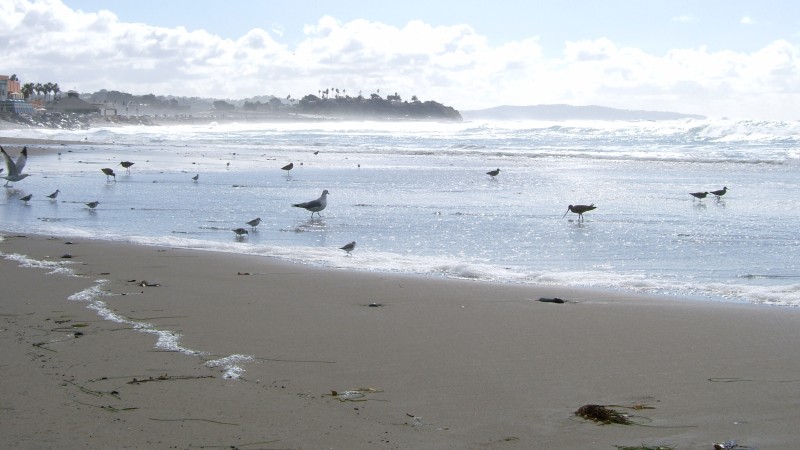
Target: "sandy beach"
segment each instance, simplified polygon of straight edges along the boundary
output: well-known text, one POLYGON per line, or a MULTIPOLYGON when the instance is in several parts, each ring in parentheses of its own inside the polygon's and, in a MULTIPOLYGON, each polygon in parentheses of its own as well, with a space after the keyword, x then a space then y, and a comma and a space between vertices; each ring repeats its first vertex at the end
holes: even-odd
POLYGON ((733 440, 742 448, 792 448, 798 440, 796 425, 800 416, 800 311, 787 308, 714 303, 593 291, 496 284, 299 266, 265 258, 107 242, 6 234, 0 245, 2 300, 0 304, 0 373, 2 383, 0 432, 7 448, 240 448, 244 449, 467 448, 609 448, 639 446, 698 449, 733 440), (600 425, 574 415, 585 404, 599 404, 628 415, 632 425, 600 425), (138 331, 129 323, 144 323, 180 334, 180 346, 198 351, 195 355, 158 349, 154 334, 138 331), (123 324, 104 319, 85 302, 69 297, 98 285, 109 308, 131 322, 123 324), (204 364, 211 359, 237 354, 253 356, 239 379, 225 379, 223 369, 204 364), (25 255, 33 260, 65 263, 76 275, 51 274, 52 269, 21 267, 18 256, 25 255), (565 303, 540 302, 541 297, 565 299, 565 303))

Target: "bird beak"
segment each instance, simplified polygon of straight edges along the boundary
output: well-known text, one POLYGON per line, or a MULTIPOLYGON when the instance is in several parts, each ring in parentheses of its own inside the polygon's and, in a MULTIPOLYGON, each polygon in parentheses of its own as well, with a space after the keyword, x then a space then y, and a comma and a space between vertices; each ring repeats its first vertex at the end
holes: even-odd
POLYGON ((566 216, 567 213, 569 213, 569 209, 567 209, 567 210, 563 216, 562 217, 562 218, 566 216))

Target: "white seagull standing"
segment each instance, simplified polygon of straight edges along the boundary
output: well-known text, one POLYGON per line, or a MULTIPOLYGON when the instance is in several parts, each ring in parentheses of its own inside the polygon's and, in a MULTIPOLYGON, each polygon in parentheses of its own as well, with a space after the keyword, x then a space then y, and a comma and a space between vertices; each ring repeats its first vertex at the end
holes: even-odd
POLYGON ((10 182, 20 181, 30 175, 24 174, 22 172, 27 161, 27 147, 23 147, 23 148, 15 163, 10 157, 1 146, 0 146, 6 167, 7 175, 0 177, 6 179, 5 187, 10 182))
POLYGON ((313 219, 313 214, 317 213, 320 218, 322 216, 318 213, 325 209, 327 205, 327 195, 329 194, 328 189, 324 190, 319 198, 308 202, 292 204, 293 207, 303 208, 312 212, 311 216, 313 219))

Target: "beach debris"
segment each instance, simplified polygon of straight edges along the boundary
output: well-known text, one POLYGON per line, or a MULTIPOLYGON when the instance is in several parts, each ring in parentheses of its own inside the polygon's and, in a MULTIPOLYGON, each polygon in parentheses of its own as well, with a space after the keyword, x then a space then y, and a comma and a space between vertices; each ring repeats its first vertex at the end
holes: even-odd
POLYGON ((237 275, 242 276, 251 275, 251 273, 247 272, 238 272, 237 275))
POLYGON ((150 283, 145 280, 143 280, 137 285, 144 287, 159 287, 162 286, 158 283, 150 283))
POLYGON ((538 299, 539 302, 553 303, 562 304, 566 302, 566 301, 558 297, 548 298, 543 297, 538 299))
POLYGON ((62 259, 70 259, 74 257, 70 254, 70 253, 66 253, 61 256, 62 259))
POLYGON ((612 409, 607 408, 606 406, 593 404, 585 404, 575 411, 575 415, 582 417, 582 418, 596 422, 600 424, 609 424, 613 423, 627 425, 633 424, 628 415, 612 409))
POLYGON ((755 447, 738 445, 737 440, 729 440, 727 441, 713 444, 714 450, 755 450, 755 447))
POLYGON ((660 446, 650 446, 640 445, 638 446, 614 446, 620 450, 674 450, 674 447, 660 446))
POLYGON ((372 308, 378 307, 382 307, 383 305, 384 304, 372 302, 367 305, 369 307, 374 307, 372 308))
POLYGON ((195 376, 171 376, 164 374, 157 377, 149 377, 146 379, 140 379, 134 378, 126 384, 138 385, 147 382, 163 381, 182 380, 198 379, 211 378, 215 377, 211 375, 195 376))
POLYGON ((413 414, 406 413, 406 416, 412 419, 410 423, 406 421, 406 425, 413 427, 416 427, 424 425, 424 423, 421 417, 413 415, 413 414))
POLYGON ((366 401, 370 399, 365 398, 367 394, 383 392, 373 388, 358 388, 356 389, 341 391, 331 390, 331 396, 343 402, 348 401, 366 401))

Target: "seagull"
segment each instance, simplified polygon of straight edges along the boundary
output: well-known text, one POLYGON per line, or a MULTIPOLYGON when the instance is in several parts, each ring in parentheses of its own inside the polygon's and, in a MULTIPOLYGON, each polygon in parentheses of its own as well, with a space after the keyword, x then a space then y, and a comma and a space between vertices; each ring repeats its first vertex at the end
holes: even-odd
POLYGON ((315 212, 321 217, 319 212, 325 209, 327 205, 327 198, 326 198, 329 193, 326 188, 318 199, 307 202, 302 203, 292 204, 293 207, 303 208, 307 210, 312 212, 311 216, 313 219, 313 215, 315 212))
POLYGON ((199 174, 196 174, 193 178, 192 176, 192 180, 197 181, 198 181, 199 177, 199 174))
POLYGON ((696 198, 701 200, 706 198, 708 194, 708 192, 693 192, 695 193, 690 193, 690 195, 696 198))
POLYGON ((93 210, 94 209, 99 205, 99 202, 97 201, 92 201, 94 202, 86 203, 86 206, 93 210))
POLYGON ((596 205, 595 207, 593 203, 589 205, 569 205, 566 213, 565 211, 564 217, 570 211, 579 215, 579 221, 583 221, 583 213, 596 209, 596 205))
POLYGON ((261 222, 261 218, 257 218, 247 222, 247 224, 251 226, 254 230, 261 222))
POLYGON ((287 176, 294 166, 293 163, 289 163, 281 168, 281 169, 286 171, 287 172, 287 176))
POLYGON ((716 196, 717 199, 719 200, 721 196, 725 195, 727 191, 728 188, 727 187, 723 187, 723 189, 719 190, 711 191, 710 193, 716 196))
POLYGON ((109 181, 108 177, 114 177, 114 181, 116 182, 115 174, 113 170, 110 168, 102 168, 101 170, 107 177, 107 181, 109 181))
POLYGON ((486 174, 491 176, 492 180, 493 179, 500 173, 500 169, 498 167, 498 169, 487 172, 486 174))
POLYGON ((14 182, 19 181, 30 175, 22 173, 27 161, 27 147, 25 146, 15 162, 14 162, 1 146, 0 147, 5 163, 7 172, 6 176, 0 177, 7 180, 4 186, 8 186, 8 182, 14 182))
POLYGON ((345 251, 349 256, 354 249, 356 245, 356 241, 353 241, 349 243, 340 248, 340 249, 345 251))
POLYGON ((20 198, 21 201, 25 202, 25 204, 29 204, 27 203, 32 199, 33 195, 34 194, 30 194, 20 198))
POLYGON ((235 237, 239 238, 243 238, 244 236, 249 234, 248 230, 247 230, 243 228, 236 228, 232 230, 237 236, 235 237))
POLYGON ((58 188, 57 190, 47 196, 49 199, 54 200, 55 200, 60 192, 60 191, 58 188))
POLYGON ((124 168, 125 168, 127 173, 130 173, 130 167, 135 164, 135 163, 128 161, 123 161, 118 165, 120 165, 124 168))

